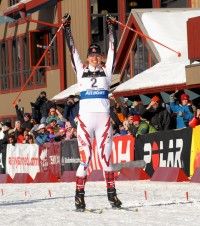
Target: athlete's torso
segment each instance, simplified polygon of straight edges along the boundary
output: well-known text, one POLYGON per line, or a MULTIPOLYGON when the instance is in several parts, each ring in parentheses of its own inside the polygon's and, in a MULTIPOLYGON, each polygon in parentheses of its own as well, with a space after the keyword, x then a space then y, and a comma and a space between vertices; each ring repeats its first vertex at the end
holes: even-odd
POLYGON ((95 68, 90 65, 88 67, 82 68, 82 70, 81 71, 77 71, 79 88, 80 92, 80 108, 79 113, 86 112, 109 112, 110 108, 110 103, 108 99, 108 96, 109 88, 111 84, 111 75, 108 75, 105 67, 101 67, 95 68))

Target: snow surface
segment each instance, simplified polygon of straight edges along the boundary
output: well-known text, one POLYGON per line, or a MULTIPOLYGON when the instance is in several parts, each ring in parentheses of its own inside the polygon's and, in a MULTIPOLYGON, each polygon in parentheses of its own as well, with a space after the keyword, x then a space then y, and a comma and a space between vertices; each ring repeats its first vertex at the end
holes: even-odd
POLYGON ((127 181, 116 182, 118 195, 122 202, 124 207, 129 207, 129 210, 115 210, 111 209, 106 197, 105 186, 105 182, 88 182, 86 185, 86 204, 88 208, 103 209, 102 214, 86 212, 80 213, 74 211, 74 193, 75 183, 16 184, 0 184, 0 210, 1 214, 0 221, 0 225, 31 225, 43 225, 68 225, 72 226, 81 225, 97 225, 99 226, 104 225, 108 226, 123 225, 182 225, 199 225, 200 219, 200 188, 199 184, 195 183, 184 182, 180 183, 176 182, 154 182, 148 181, 127 181), (186 191, 190 195, 186 199, 186 191), (147 194, 147 201, 145 198, 145 190, 147 194))
POLYGON ((169 11, 163 12, 156 11, 152 12, 147 12, 142 14, 141 20, 147 32, 148 36, 173 49, 178 52, 181 52, 181 57, 178 57, 176 53, 154 42, 152 42, 159 54, 161 61, 154 66, 137 75, 133 78, 119 85, 114 91, 115 92, 128 91, 152 87, 156 87, 169 85, 182 84, 186 83, 185 66, 190 64, 188 59, 187 34, 187 20, 192 17, 200 16, 200 10, 174 11, 169 11))

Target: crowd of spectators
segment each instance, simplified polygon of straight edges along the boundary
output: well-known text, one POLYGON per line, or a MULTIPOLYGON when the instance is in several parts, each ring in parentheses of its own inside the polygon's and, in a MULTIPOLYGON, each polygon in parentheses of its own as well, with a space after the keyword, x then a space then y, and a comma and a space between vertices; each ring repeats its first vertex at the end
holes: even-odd
MULTIPOLYGON (((113 129, 113 136, 125 135, 129 134, 136 137, 140 135, 173 129, 179 129, 189 127, 189 126, 193 128, 197 125, 200 125, 200 104, 192 102, 187 94, 181 91, 177 91, 170 95, 169 103, 164 103, 159 95, 153 95, 148 105, 144 105, 139 96, 135 96, 130 98, 116 98, 110 94, 111 112, 111 121, 113 129)), ((15 107, 16 111, 16 120, 13 126, 9 120, 0 123, 0 144, 7 144, 24 143, 31 144, 35 143, 39 145, 49 142, 54 142, 76 138, 77 121, 79 106, 79 100, 78 96, 69 96, 66 100, 64 104, 60 105, 54 103, 47 98, 46 92, 42 91, 35 102, 31 102, 32 113, 25 113, 23 107, 20 107, 18 102, 15 107)))

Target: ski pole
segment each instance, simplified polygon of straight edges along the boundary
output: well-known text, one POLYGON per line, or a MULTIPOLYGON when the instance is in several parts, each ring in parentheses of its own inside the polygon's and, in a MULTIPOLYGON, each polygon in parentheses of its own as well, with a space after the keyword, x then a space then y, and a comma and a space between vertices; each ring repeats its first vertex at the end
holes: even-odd
POLYGON ((43 53, 41 57, 37 63, 33 68, 30 75, 23 86, 13 102, 13 106, 15 106, 18 99, 21 94, 24 90, 26 86, 31 79, 33 77, 34 73, 44 58, 49 49, 53 43, 57 35, 63 26, 63 22, 59 27, 52 39, 51 41, 43 53))
POLYGON ((142 37, 143 37, 152 41, 170 50, 174 52, 179 56, 177 57, 181 57, 181 52, 175 50, 156 40, 148 36, 143 33, 136 30, 122 23, 115 18, 111 16, 108 17, 112 20, 112 21, 117 23, 121 26, 130 30, 136 33, 142 37))

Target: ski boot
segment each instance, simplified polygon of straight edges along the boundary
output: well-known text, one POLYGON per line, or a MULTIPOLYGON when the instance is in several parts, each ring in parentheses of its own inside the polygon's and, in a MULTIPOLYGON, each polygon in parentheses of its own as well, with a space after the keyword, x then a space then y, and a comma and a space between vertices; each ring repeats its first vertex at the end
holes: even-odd
POLYGON ((76 190, 75 199, 75 206, 77 211, 80 212, 84 212, 86 205, 85 206, 84 194, 85 194, 84 190, 76 190))
POLYGON ((108 188, 107 190, 108 200, 113 208, 120 208, 122 204, 122 203, 118 198, 116 193, 116 189, 114 188, 108 188))

